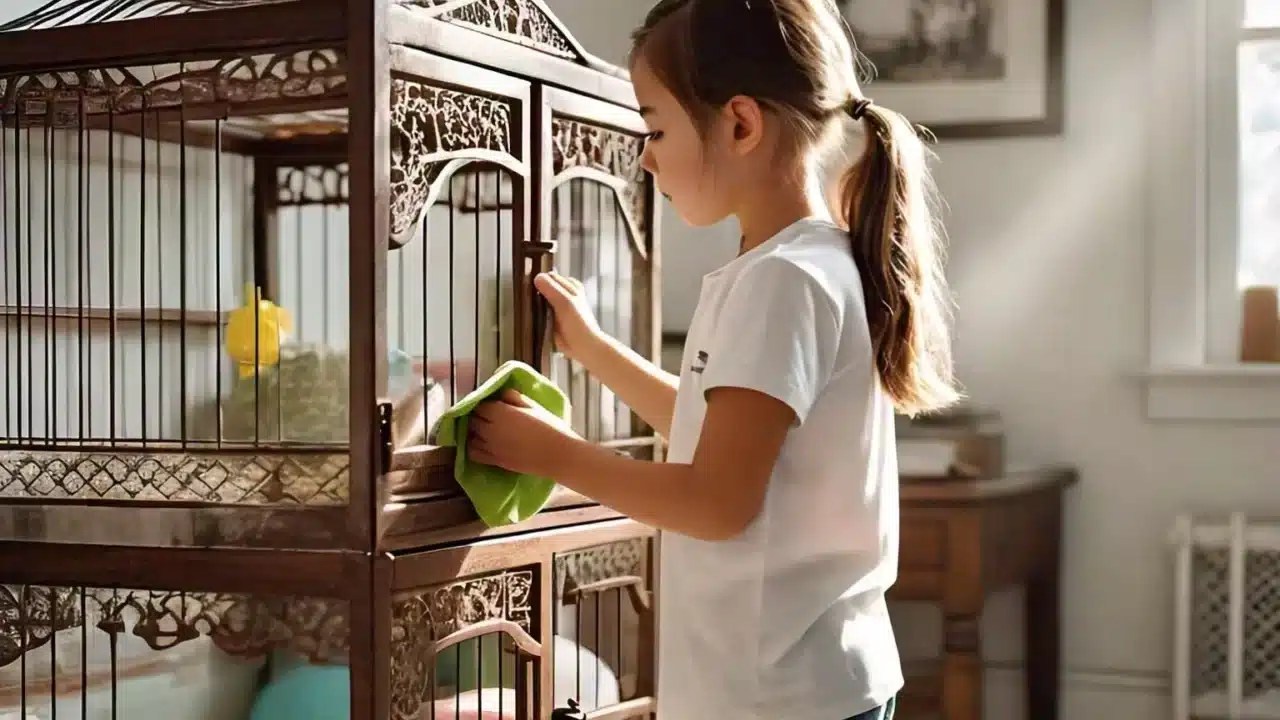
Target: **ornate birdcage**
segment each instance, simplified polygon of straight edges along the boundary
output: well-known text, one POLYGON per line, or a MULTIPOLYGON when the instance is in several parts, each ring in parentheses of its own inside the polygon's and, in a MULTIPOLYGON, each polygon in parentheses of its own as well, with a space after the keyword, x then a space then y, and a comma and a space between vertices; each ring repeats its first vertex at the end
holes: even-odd
POLYGON ((658 229, 654 186, 639 166, 644 132, 626 74, 586 53, 540 0, 56 0, 0 27, 0 578, 0 716, 222 718, 443 718, 650 717, 653 711, 655 538, 649 529, 562 488, 531 519, 489 527, 453 479, 453 449, 433 445, 433 420, 508 359, 524 359, 567 391, 577 433, 622 452, 657 458, 659 438, 617 398, 550 347, 550 314, 530 284, 536 271, 556 267, 583 280, 603 329, 658 361, 658 229))

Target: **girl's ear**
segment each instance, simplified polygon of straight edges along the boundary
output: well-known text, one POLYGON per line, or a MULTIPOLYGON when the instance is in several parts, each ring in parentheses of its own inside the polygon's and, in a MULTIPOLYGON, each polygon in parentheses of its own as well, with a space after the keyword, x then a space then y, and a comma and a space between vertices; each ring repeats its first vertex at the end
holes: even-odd
POLYGON ((754 98, 739 95, 731 98, 725 106, 726 119, 731 125, 730 149, 737 154, 745 154, 751 152, 762 142, 764 131, 764 113, 760 105, 754 98))

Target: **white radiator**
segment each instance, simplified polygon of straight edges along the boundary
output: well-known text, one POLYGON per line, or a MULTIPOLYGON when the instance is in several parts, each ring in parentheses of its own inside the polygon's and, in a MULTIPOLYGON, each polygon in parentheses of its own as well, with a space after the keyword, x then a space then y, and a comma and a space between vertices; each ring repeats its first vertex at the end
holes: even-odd
POLYGON ((1225 519, 1178 518, 1173 535, 1177 551, 1173 703, 1175 720, 1280 720, 1280 520, 1262 520, 1235 513, 1225 519))

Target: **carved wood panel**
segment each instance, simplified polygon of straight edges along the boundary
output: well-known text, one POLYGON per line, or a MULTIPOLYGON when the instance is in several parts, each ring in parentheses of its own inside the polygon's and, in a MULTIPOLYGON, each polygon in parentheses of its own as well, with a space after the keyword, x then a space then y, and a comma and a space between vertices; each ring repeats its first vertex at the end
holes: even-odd
POLYGON ((645 172, 641 164, 643 141, 641 137, 566 117, 557 116, 552 119, 552 188, 556 187, 574 178, 588 178, 608 186, 616 194, 636 253, 642 258, 647 256, 648 232, 645 172))
POLYGON ((401 4, 434 19, 460 25, 518 43, 558 57, 581 62, 582 53, 567 32, 538 0, 422 0, 396 0, 401 4))
MULTIPOLYGON (((328 100, 339 102, 346 96, 346 58, 342 50, 307 49, 266 54, 237 55, 165 65, 101 68, 0 77, 0 116, 16 116, 19 126, 81 127, 81 117, 146 111, 150 112, 224 103, 234 106, 268 106, 285 102, 328 100)), ((106 128, 105 120, 84 123, 106 128)))
POLYGON ((494 162, 517 173, 522 172, 515 154, 515 137, 520 131, 517 109, 508 99, 434 86, 425 82, 396 78, 392 83, 391 246, 397 248, 407 244, 418 229, 424 208, 434 202, 444 184, 440 180, 462 165, 474 161, 494 162))
POLYGON ((284 3, 297 0, 178 0, 118 0, 110 4, 94 2, 90 0, 53 0, 38 9, 0 25, 0 32, 41 29, 91 23, 98 23, 144 17, 151 17, 284 3))
MULTIPOLYGON (((273 650, 288 650, 316 663, 346 663, 350 651, 347 602, 335 599, 292 597, 264 597, 238 593, 222 593, 36 586, 32 585, 0 585, 0 667, 9 666, 24 655, 48 645, 57 633, 74 630, 79 638, 67 638, 70 643, 94 642, 85 636, 96 632, 115 637, 125 634, 141 639, 150 650, 165 651, 206 636, 226 654, 243 658, 261 658, 273 650)), ((126 664, 135 658, 116 657, 116 663, 126 664)))
POLYGON ((403 593, 393 600, 391 610, 391 720, 417 720, 425 714, 423 708, 448 698, 437 696, 442 687, 434 681, 441 651, 469 640, 474 648, 488 635, 508 635, 528 654, 530 650, 540 654, 540 647, 530 648, 538 636, 537 567, 516 568, 470 577, 403 593), (491 628, 490 632, 467 633, 491 628))

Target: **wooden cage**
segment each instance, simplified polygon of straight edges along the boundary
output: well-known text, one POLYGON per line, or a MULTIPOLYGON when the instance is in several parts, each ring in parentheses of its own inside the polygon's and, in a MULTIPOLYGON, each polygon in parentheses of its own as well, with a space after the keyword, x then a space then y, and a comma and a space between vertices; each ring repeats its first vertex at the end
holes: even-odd
POLYGON ((530 283, 534 273, 553 266, 584 281, 602 327, 657 362, 660 352, 658 228, 654 185, 640 165, 644 131, 626 73, 588 54, 540 0, 56 0, 0 28, 0 518, 0 717, 198 719, 649 718, 654 713, 656 536, 650 529, 562 489, 530 520, 489 527, 453 479, 453 450, 433 445, 433 419, 507 359, 525 359, 567 390, 577 432, 617 450, 656 460, 663 450, 654 430, 550 346, 550 314, 530 283))

